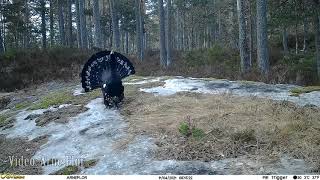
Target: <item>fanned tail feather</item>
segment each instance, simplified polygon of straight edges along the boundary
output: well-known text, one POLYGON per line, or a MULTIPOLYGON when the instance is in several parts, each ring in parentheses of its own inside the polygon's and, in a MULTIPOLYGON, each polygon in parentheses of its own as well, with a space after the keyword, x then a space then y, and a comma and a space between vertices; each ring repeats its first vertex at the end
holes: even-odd
POLYGON ((115 79, 122 79, 130 75, 135 74, 135 70, 132 64, 126 57, 121 54, 116 52, 107 51, 103 51, 93 55, 87 62, 84 66, 81 74, 81 78, 82 86, 86 92, 98 88, 102 87, 102 83, 107 83, 115 79))

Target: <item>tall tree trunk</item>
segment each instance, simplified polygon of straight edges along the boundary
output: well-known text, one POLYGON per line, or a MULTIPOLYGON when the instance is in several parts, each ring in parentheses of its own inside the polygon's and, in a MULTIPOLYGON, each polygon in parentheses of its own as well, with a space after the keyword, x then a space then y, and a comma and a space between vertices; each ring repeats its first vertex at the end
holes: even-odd
POLYGON ((67 42, 69 47, 72 47, 73 46, 72 31, 72 0, 67 0, 67 42))
MULTIPOLYGON (((3 18, 3 14, 0 14, 0 54, 4 53, 5 51, 5 28, 3 18)), ((1 0, 0 3, 3 4, 3 0, 1 0)))
POLYGON ((54 35, 55 37, 54 32, 54 21, 53 6, 53 0, 50 0, 50 11, 49 9, 50 13, 49 11, 50 15, 49 14, 50 21, 49 19, 50 23, 50 46, 52 47, 54 44, 54 35))
POLYGON ((125 44, 124 51, 127 55, 129 52, 129 32, 126 30, 124 33, 125 38, 124 36, 126 43, 125 44))
POLYGON ((195 37, 194 28, 194 18, 192 14, 191 17, 191 27, 190 42, 191 43, 190 50, 191 50, 195 48, 195 40, 194 35, 195 37))
POLYGON ((121 51, 124 52, 125 52, 125 31, 121 31, 121 51))
POLYGON ((137 55, 138 57, 142 62, 143 58, 143 33, 141 27, 142 20, 141 17, 142 16, 141 1, 139 0, 135 0, 135 8, 136 24, 136 31, 137 51, 137 55))
POLYGON ((3 49, 5 53, 6 49, 6 30, 5 32, 6 28, 5 30, 5 25, 3 21, 3 16, 1 16, 1 23, 2 35, 3 49))
POLYGON ((320 82, 320 16, 320 4, 319 0, 314 0, 315 7, 314 12, 313 18, 314 20, 314 24, 315 38, 316 56, 317 66, 318 78, 320 82))
POLYGON ((298 11, 297 9, 298 3, 297 1, 299 0, 295 0, 295 17, 296 15, 295 24, 295 53, 298 54, 299 43, 298 40, 298 11))
POLYGON ((125 53, 128 54, 129 52, 129 35, 128 31, 125 31, 125 53))
POLYGON ((182 30, 182 35, 181 40, 182 48, 183 52, 186 48, 186 43, 185 36, 186 38, 185 29, 185 14, 183 11, 182 18, 182 22, 181 26, 182 30))
POLYGON ((95 35, 95 39, 94 37, 95 41, 94 42, 96 47, 103 48, 102 36, 101 33, 100 16, 99 1, 97 0, 93 0, 93 15, 94 21, 95 35))
POLYGON ((110 0, 110 7, 112 22, 113 38, 113 46, 114 50, 119 51, 120 49, 120 34, 119 25, 119 21, 116 9, 116 4, 115 6, 116 1, 114 0, 110 0))
POLYGON ((59 25, 59 29, 60 41, 60 45, 64 45, 66 44, 65 41, 65 32, 64 23, 63 8, 62 0, 58 0, 58 9, 59 25))
MULTIPOLYGON (((89 42, 88 46, 90 49, 93 45, 94 47, 93 31, 93 22, 92 17, 93 16, 90 15, 86 16, 86 19, 88 23, 87 22, 88 36, 88 42, 89 42)), ((92 9, 92 5, 91 0, 86 0, 87 2, 87 9, 92 9)))
POLYGON ((242 73, 246 73, 250 71, 251 67, 250 57, 249 52, 250 54, 249 47, 249 36, 250 36, 248 32, 249 27, 247 27, 248 25, 248 23, 246 23, 246 18, 248 14, 246 13, 248 9, 247 8, 246 3, 248 3, 248 1, 246 0, 237 0, 238 19, 239 25, 239 44, 241 63, 241 71, 242 73))
POLYGON ((46 10, 45 5, 45 1, 43 0, 40 1, 41 5, 41 26, 42 42, 42 48, 45 49, 46 49, 47 45, 46 40, 46 27, 45 12, 46 10))
POLYGON ((167 63, 166 60, 167 62, 166 54, 167 56, 166 50, 165 33, 165 16, 163 4, 163 0, 158 0, 159 15, 160 23, 160 62, 161 66, 166 67, 167 63))
POLYGON ((303 52, 306 52, 307 50, 307 45, 308 31, 308 24, 307 19, 308 18, 304 17, 303 22, 303 29, 304 33, 303 34, 303 52))
POLYGON ((143 42, 144 45, 144 49, 148 49, 148 32, 146 31, 144 31, 144 39, 143 37, 144 41, 143 40, 144 44, 143 42))
POLYGON ((289 51, 288 46, 288 38, 287 27, 286 29, 285 24, 282 29, 282 38, 283 50, 285 55, 288 55, 289 51))
POLYGON ((130 37, 132 37, 131 41, 132 43, 132 47, 130 52, 133 53, 135 52, 135 38, 134 34, 130 34, 133 35, 130 37))
POLYGON ((166 39, 166 48, 167 56, 166 54, 167 62, 167 66, 169 66, 172 62, 171 52, 172 48, 172 20, 171 22, 172 17, 171 0, 167 0, 167 16, 166 33, 165 31, 166 39))
POLYGON ((254 47, 253 43, 254 35, 253 37, 254 32, 253 27, 253 22, 252 9, 251 0, 248 0, 248 7, 249 17, 248 22, 249 20, 248 24, 249 28, 248 34, 249 33, 248 37, 249 45, 249 56, 250 66, 252 66, 253 59, 253 55, 254 47))
POLYGON ((30 40, 31 36, 30 27, 30 13, 28 0, 26 0, 24 1, 25 5, 24 20, 25 26, 24 35, 23 39, 24 37, 24 47, 26 48, 30 48, 30 40))
POLYGON ((109 26, 109 30, 110 34, 109 39, 109 46, 111 50, 113 47, 113 30, 112 23, 110 23, 109 26))
POLYGON ((176 29, 175 34, 176 32, 175 39, 175 48, 179 50, 181 50, 180 39, 181 35, 180 20, 180 11, 177 7, 176 13, 174 13, 176 26, 176 29))
MULTIPOLYGON (((5 51, 6 44, 5 40, 6 38, 5 27, 4 18, 2 14, 0 14, 0 26, 1 24, 0 29, 1 29, 0 32, 0 37, 1 35, 0 40, 1 42, 0 47, 0 51, 6 52, 5 51)), ((0 4, 1 2, 3 5, 3 0, 0 0, 0 4)))
POLYGON ((2 26, 0 29, 0 54, 4 53, 4 46, 3 39, 2 30, 2 26))
POLYGON ((269 62, 268 45, 267 26, 267 0, 257 0, 257 45, 258 65, 262 73, 267 76, 269 72, 269 62))
POLYGON ((82 47, 81 33, 80 18, 79 2, 79 0, 75 0, 75 6, 76 14, 76 18, 77 34, 77 40, 78 48, 82 47))
POLYGON ((146 49, 144 40, 146 39, 145 36, 146 32, 144 27, 145 21, 144 23, 145 7, 145 0, 140 0, 140 17, 139 15, 140 19, 140 31, 141 35, 142 39, 141 37, 142 51, 142 58, 144 55, 144 49, 146 49))
POLYGON ((221 11, 219 8, 218 13, 218 38, 217 38, 219 43, 221 43, 222 37, 221 38, 222 34, 222 28, 221 15, 221 11))
POLYGON ((298 40, 298 24, 296 24, 295 27, 295 54, 298 54, 299 43, 298 40))
POLYGON ((79 0, 79 7, 80 23, 81 39, 81 44, 82 46, 80 47, 84 48, 88 48, 88 37, 87 33, 86 20, 84 12, 85 8, 85 0, 79 0))

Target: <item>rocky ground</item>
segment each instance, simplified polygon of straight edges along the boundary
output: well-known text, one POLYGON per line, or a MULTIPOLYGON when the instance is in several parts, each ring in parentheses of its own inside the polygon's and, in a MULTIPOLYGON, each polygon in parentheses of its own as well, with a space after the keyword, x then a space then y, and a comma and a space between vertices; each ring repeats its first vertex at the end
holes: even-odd
POLYGON ((0 94, 0 150, 0 172, 10 172, 20 174, 310 174, 319 172, 320 164, 320 92, 307 90, 301 87, 290 85, 271 85, 255 82, 175 77, 143 77, 133 76, 125 81, 125 99, 120 109, 106 109, 102 102, 100 89, 86 94, 77 83, 53 82, 15 92, 0 94), (20 165, 18 159, 33 159, 35 164, 20 165))

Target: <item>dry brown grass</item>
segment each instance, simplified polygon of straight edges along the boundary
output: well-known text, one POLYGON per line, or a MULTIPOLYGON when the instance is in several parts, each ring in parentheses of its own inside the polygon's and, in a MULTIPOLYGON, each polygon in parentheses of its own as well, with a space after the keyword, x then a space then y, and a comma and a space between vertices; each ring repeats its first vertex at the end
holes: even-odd
POLYGON ((41 146, 47 142, 48 138, 47 136, 41 136, 34 139, 30 141, 24 138, 6 138, 2 135, 0 135, 0 147, 1 151, 0 156, 0 173, 3 174, 21 174, 26 175, 24 174, 33 175, 38 175, 43 173, 42 170, 41 161, 36 160, 34 166, 30 166, 28 161, 25 164, 24 166, 24 161, 19 163, 15 162, 15 159, 31 159, 39 149, 40 147, 41 146), (14 158, 14 160, 12 166, 11 166, 9 157, 14 158))
POLYGON ((221 95, 209 95, 189 93, 180 93, 167 97, 157 96, 137 91, 142 86, 136 86, 128 85, 126 88, 126 98, 122 110, 122 114, 126 116, 130 123, 129 131, 136 134, 146 133, 153 136, 157 140, 158 150, 155 155, 158 159, 201 160, 206 161, 231 157, 237 157, 243 155, 249 155, 261 157, 276 158, 282 154, 289 154, 297 158, 303 158, 314 165, 320 167, 320 109, 312 107, 299 107, 287 102, 277 102, 269 100, 252 97, 235 97, 229 94, 221 95), (197 127, 203 129, 206 135, 203 139, 198 141, 191 138, 186 138, 180 134, 178 130, 180 122, 185 121, 187 116, 191 117, 197 127))

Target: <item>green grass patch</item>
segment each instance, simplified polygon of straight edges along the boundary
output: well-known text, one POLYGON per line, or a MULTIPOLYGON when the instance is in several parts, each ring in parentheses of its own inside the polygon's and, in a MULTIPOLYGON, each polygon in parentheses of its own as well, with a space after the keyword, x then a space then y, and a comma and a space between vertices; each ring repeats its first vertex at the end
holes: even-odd
POLYGON ((97 98, 102 97, 102 93, 100 89, 96 89, 96 90, 91 91, 84 94, 80 96, 75 96, 71 95, 72 97, 71 104, 78 105, 85 105, 90 101, 97 98))
POLYGON ((191 132, 190 131, 189 125, 187 123, 183 122, 181 122, 178 131, 179 129, 179 132, 184 136, 188 136, 186 137, 190 136, 191 132))
POLYGON ((2 114, 1 116, 0 114, 0 127, 6 127, 14 121, 14 119, 12 119, 10 115, 6 114, 2 114))
POLYGON ((26 108, 30 106, 30 102, 23 102, 16 104, 15 107, 16 110, 21 110, 26 108))
POLYGON ((190 127, 190 125, 189 124, 185 122, 181 122, 179 127, 178 129, 179 131, 183 136, 190 137, 190 136, 197 140, 201 140, 205 135, 204 131, 202 129, 194 127, 190 127))
POLYGON ((44 97, 39 101, 35 103, 35 104, 30 107, 31 110, 42 109, 46 109, 50 107, 50 106, 54 106, 69 103, 71 103, 74 97, 69 91, 62 91, 58 92, 55 92, 48 95, 44 97))
POLYGON ((296 88, 295 88, 289 91, 292 93, 291 96, 299 96, 300 94, 313 92, 316 91, 320 91, 320 86, 306 86, 308 87, 296 88))
POLYGON ((5 115, 0 115, 0 126, 3 125, 6 121, 8 117, 5 115))
POLYGON ((97 159, 94 159, 86 161, 83 162, 83 166, 84 168, 88 168, 92 167, 96 165, 98 161, 97 159))
POLYGON ((205 138, 205 134, 203 130, 199 128, 193 128, 192 131, 192 137, 196 139, 197 140, 201 140, 204 136, 205 138))
POLYGON ((74 166, 70 165, 68 166, 67 166, 53 173, 53 175, 71 175, 76 174, 80 170, 78 166, 74 166))
POLYGON ((77 96, 73 96, 72 91, 68 90, 64 90, 52 93, 46 96, 45 96, 38 101, 33 104, 30 108, 30 110, 42 109, 46 109, 52 106, 57 106, 63 104, 76 104, 74 105, 83 104, 87 104, 89 101, 102 96, 100 88, 95 90, 91 91, 84 94, 85 95, 77 96))
POLYGON ((97 90, 91 91, 85 94, 86 97, 93 98, 91 99, 97 98, 103 95, 102 94, 102 93, 100 89, 95 89, 97 90))

